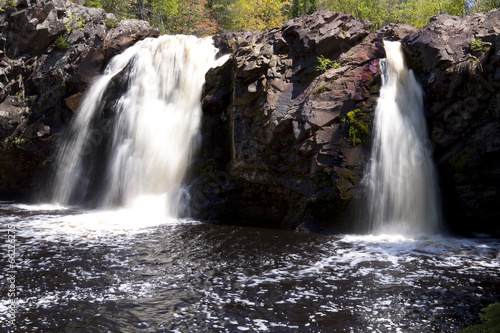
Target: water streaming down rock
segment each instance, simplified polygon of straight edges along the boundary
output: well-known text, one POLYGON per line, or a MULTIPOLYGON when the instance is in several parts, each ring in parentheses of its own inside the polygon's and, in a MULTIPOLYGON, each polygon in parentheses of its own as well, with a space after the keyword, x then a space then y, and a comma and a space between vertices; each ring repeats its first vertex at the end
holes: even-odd
POLYGON ((53 201, 66 205, 91 203, 99 207, 109 207, 120 206, 131 207, 148 205, 160 215, 175 217, 181 206, 178 200, 182 192, 179 187, 188 165, 189 158, 195 143, 201 116, 201 91, 207 70, 222 63, 225 59, 216 60, 217 49, 213 45, 211 38, 200 39, 193 36, 162 36, 156 39, 146 39, 113 58, 102 76, 98 77, 85 96, 69 129, 67 138, 58 154, 53 197, 53 201), (117 87, 124 90, 116 101, 110 99, 117 87), (112 115, 104 115, 111 102, 112 115))
POLYGON ((434 233, 439 229, 440 217, 438 190, 434 165, 430 155, 429 144, 423 108, 423 92, 412 71, 406 68, 401 43, 385 41, 386 58, 381 61, 383 80, 377 107, 375 113, 373 146, 364 181, 367 190, 368 220, 370 233, 400 233, 405 234, 434 233))

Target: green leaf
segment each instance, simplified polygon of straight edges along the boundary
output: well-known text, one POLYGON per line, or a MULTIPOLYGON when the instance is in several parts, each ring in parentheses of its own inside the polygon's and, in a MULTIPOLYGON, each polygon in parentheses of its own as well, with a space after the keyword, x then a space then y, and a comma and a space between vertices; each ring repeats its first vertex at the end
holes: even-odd
POLYGON ((500 333, 500 303, 497 302, 489 305, 485 308, 481 310, 483 313, 480 318, 485 322, 469 327, 465 329, 460 333, 500 333))

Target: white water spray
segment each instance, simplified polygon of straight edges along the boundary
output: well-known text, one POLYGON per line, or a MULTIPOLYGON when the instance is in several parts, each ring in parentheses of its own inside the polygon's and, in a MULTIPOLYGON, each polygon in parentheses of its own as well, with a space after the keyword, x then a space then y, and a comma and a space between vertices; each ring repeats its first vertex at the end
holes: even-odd
POLYGON ((367 190, 368 202, 368 218, 370 233, 394 233, 405 234, 434 233, 439 229, 440 215, 438 189, 434 165, 427 146, 428 140, 425 118, 423 112, 423 92, 412 71, 406 68, 401 43, 385 41, 386 58, 381 61, 383 80, 377 107, 375 113, 373 147, 364 182, 367 190))
POLYGON ((200 39, 193 36, 162 36, 156 39, 148 39, 141 41, 121 54, 114 57, 103 75, 96 80, 84 98, 69 129, 69 136, 58 155, 53 201, 63 204, 82 203, 94 195, 91 189, 96 187, 96 182, 102 183, 92 200, 98 201, 101 207, 124 206, 128 208, 140 208, 154 211, 160 216, 176 217, 179 208, 180 184, 185 174, 197 135, 201 116, 201 92, 207 70, 221 64, 228 58, 215 59, 217 51, 211 38, 200 39), (107 91, 114 79, 125 72, 126 89, 114 107, 114 118, 105 125, 101 119, 107 91), (104 142, 104 153, 98 154, 94 153, 104 142))

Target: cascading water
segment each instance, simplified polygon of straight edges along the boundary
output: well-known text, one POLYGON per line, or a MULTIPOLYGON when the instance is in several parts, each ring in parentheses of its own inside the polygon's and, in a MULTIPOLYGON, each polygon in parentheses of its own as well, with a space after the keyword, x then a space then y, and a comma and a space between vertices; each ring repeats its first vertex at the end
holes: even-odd
POLYGON ((427 146, 428 138, 423 109, 423 92, 412 71, 406 68, 401 43, 385 41, 386 58, 381 61, 382 76, 383 80, 377 107, 375 113, 373 146, 364 181, 367 191, 369 232, 380 233, 394 233, 407 234, 430 233, 438 231, 440 219, 438 189, 434 165, 427 146))
MULTIPOLYGON (((104 205, 112 205, 113 209, 90 210, 52 205, 29 205, 0 202, 0 227, 6 232, 0 250, 6 259, 0 261, 0 270, 7 287, 2 289, 0 301, 0 322, 4 332, 84 332, 109 330, 116 332, 324 332, 456 332, 478 320, 479 310, 487 304, 500 300, 500 240, 484 238, 470 239, 444 237, 417 239, 400 235, 294 235, 282 230, 220 225, 151 215, 150 209, 160 211, 167 199, 165 193, 175 192, 186 166, 191 145, 195 140, 199 114, 199 94, 203 73, 212 61, 214 50, 209 41, 177 37, 163 37, 156 41, 144 41, 113 59, 106 73, 94 83, 77 114, 67 141, 60 153, 56 199, 62 202, 82 202, 94 196, 104 205), (197 57, 198 67, 190 62, 191 57, 197 57)), ((373 173, 369 175, 371 196, 379 195, 389 201, 372 199, 372 216, 384 221, 437 221, 437 206, 428 201, 418 185, 430 181, 425 179, 407 185, 419 191, 411 194, 398 192, 379 180, 399 175, 391 181, 402 181, 415 171, 397 168, 401 163, 412 167, 405 147, 393 152, 397 162, 385 161, 387 150, 394 149, 378 136, 374 146, 373 173), (402 208, 389 215, 396 193, 416 201, 406 216, 402 208), (418 218, 408 216, 418 207, 429 212, 418 218)), ((403 66, 400 50, 389 45, 377 122, 381 135, 389 128, 387 136, 402 144, 413 143, 417 132, 425 131, 423 120, 403 128, 402 122, 411 123, 408 106, 421 103, 413 100, 405 102, 404 93, 419 91, 403 66)), ((422 161, 423 143, 410 152, 422 173, 433 179, 431 163, 422 161)))
POLYGON ((53 201, 64 205, 98 201, 98 207, 124 206, 129 208, 139 206, 156 210, 159 215, 175 217, 180 206, 176 200, 180 195, 179 185, 185 173, 198 131, 201 115, 200 97, 205 75, 209 68, 219 65, 226 59, 215 60, 217 51, 211 38, 200 39, 193 36, 162 36, 156 39, 148 39, 141 41, 121 54, 114 57, 103 75, 96 80, 84 98, 69 129, 69 135, 58 155, 53 196, 53 201), (125 86, 125 90, 112 107, 113 115, 107 120, 103 113, 114 85, 125 86))

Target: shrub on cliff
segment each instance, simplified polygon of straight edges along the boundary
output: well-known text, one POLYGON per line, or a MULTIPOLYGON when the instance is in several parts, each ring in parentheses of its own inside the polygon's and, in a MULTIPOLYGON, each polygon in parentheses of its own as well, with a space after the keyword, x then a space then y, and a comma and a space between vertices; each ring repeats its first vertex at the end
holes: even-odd
POLYGON ((500 303, 497 302, 489 305, 481 311, 485 314, 481 314, 481 318, 484 322, 467 328, 460 333, 480 333, 484 332, 491 333, 496 333, 500 332, 500 303))
POLYGON ((68 49, 69 49, 69 45, 64 36, 65 35, 60 35, 56 40, 54 44, 54 47, 58 50, 64 51, 68 49))
POLYGON ((85 0, 84 6, 92 8, 102 8, 102 5, 100 0, 87 0, 86 2, 85 0))

